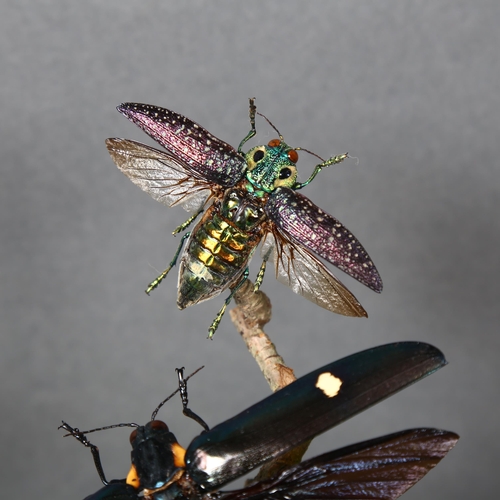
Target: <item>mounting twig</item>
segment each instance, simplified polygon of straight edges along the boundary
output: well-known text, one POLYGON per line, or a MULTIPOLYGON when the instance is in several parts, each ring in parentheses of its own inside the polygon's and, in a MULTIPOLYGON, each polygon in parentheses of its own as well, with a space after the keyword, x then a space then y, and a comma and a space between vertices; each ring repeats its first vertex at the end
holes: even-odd
POLYGON ((265 377, 273 392, 284 387, 296 379, 292 369, 286 366, 282 357, 278 354, 275 346, 262 328, 271 318, 271 303, 268 297, 261 291, 254 292, 254 285, 248 279, 233 298, 238 307, 230 311, 231 318, 234 324, 265 377))
MULTIPOLYGON (((278 354, 275 346, 262 328, 271 320, 271 303, 268 297, 261 291, 254 292, 254 285, 249 279, 243 285, 233 297, 237 307, 230 311, 230 316, 234 324, 265 377, 273 392, 277 391, 296 380, 293 370, 286 365, 282 357, 278 354)), ((300 462, 304 453, 308 449, 309 441, 263 466, 256 477, 250 483, 272 477, 282 470, 300 462)))

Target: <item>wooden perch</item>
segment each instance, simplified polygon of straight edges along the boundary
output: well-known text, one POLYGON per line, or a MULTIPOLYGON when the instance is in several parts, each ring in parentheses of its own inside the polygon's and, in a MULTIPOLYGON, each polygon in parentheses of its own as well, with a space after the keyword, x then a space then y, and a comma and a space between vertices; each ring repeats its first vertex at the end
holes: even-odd
MULTIPOLYGON (((263 328, 271 320, 271 303, 268 297, 261 291, 254 292, 254 284, 248 279, 233 297, 237 307, 230 311, 231 318, 251 354, 255 359, 265 378, 274 392, 286 386, 296 380, 293 370, 287 366, 263 328)), ((310 442, 307 442, 263 466, 256 477, 248 482, 251 483, 272 477, 282 470, 300 462, 310 442)))

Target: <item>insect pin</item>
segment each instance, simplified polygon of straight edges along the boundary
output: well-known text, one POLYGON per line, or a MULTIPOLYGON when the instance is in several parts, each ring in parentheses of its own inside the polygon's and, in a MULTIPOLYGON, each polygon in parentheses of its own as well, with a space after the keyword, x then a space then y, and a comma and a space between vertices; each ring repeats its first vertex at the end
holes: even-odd
POLYGON ((348 154, 335 156, 316 165, 312 174, 305 182, 297 182, 298 148, 291 148, 271 122, 264 117, 280 136, 267 144, 254 147, 244 154, 242 149, 245 143, 256 134, 255 122, 256 110, 254 99, 250 99, 250 130, 236 149, 215 137, 195 122, 175 112, 151 105, 132 103, 122 104, 116 109, 166 149, 162 151, 131 140, 115 138, 107 139, 106 144, 113 161, 126 176, 155 199, 169 206, 180 205, 194 214, 174 231, 173 235, 182 232, 201 215, 194 229, 185 233, 173 259, 163 273, 148 286, 147 293, 156 288, 176 263, 184 242, 188 240, 180 261, 177 306, 182 309, 216 296, 226 289, 232 291, 209 328, 209 338, 213 337, 229 302, 248 276, 248 264, 257 246, 262 242, 262 264, 255 280, 255 291, 259 288, 263 279, 267 260, 272 256, 277 279, 305 298, 330 311, 347 316, 366 317, 367 313, 351 292, 336 278, 314 254, 326 260, 376 292, 382 292, 382 282, 378 272, 366 251, 352 233, 336 219, 322 210, 298 191, 309 184, 322 169, 343 161, 348 154))
MULTIPOLYGON (((274 476, 235 491, 218 491, 220 487, 322 433, 444 366, 446 362, 441 352, 430 345, 416 342, 402 342, 378 347, 352 355, 311 372, 232 418, 209 430, 202 420, 189 409, 183 413, 198 421, 205 429, 184 451, 164 422, 156 420, 157 408, 146 425, 122 424, 135 427, 130 439, 132 446, 132 466, 126 479, 108 482, 104 475, 97 447, 88 441, 86 434, 63 422, 62 427, 92 451, 98 473, 105 486, 86 500, 252 500, 277 500, 318 498, 335 499, 371 498, 388 499, 397 498, 420 479, 442 459, 458 440, 458 436, 451 432, 433 429, 413 429, 366 441, 319 456, 285 469, 274 476)), ((179 384, 184 410, 187 409, 187 388, 180 369, 179 384)))

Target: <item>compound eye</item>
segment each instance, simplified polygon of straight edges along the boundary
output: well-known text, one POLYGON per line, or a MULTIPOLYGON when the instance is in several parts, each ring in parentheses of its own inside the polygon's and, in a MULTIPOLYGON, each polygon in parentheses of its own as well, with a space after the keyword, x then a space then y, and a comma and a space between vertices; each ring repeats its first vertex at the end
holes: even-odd
POLYGON ((279 139, 272 139, 268 144, 269 147, 276 147, 280 146, 281 142, 281 140, 279 139))
POLYGON ((167 425, 162 421, 158 420, 154 420, 149 423, 150 428, 154 430, 164 430, 168 431, 169 429, 167 425))
POLYGON ((254 153, 253 157, 253 161, 256 163, 260 161, 260 160, 264 158, 264 151, 260 150, 258 150, 254 153))
POLYGON ((287 154, 290 161, 294 162, 292 163, 297 163, 298 159, 298 154, 296 150, 289 150, 287 154))
POLYGON ((129 439, 131 444, 136 440, 137 436, 137 429, 135 429, 130 435, 129 439))
POLYGON ((279 174, 279 179, 281 179, 281 180, 289 178, 292 174, 291 168, 285 167, 283 168, 282 168, 279 174))

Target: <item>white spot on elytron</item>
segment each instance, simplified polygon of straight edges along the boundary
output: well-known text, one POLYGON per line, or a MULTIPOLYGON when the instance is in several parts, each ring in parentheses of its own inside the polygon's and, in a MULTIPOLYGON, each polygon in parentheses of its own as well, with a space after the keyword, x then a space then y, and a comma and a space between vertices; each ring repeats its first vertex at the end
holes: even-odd
POLYGON ((336 377, 331 373, 329 372, 325 372, 320 374, 318 378, 316 383, 316 387, 320 389, 327 397, 331 398, 336 396, 339 392, 342 382, 343 381, 336 377))

